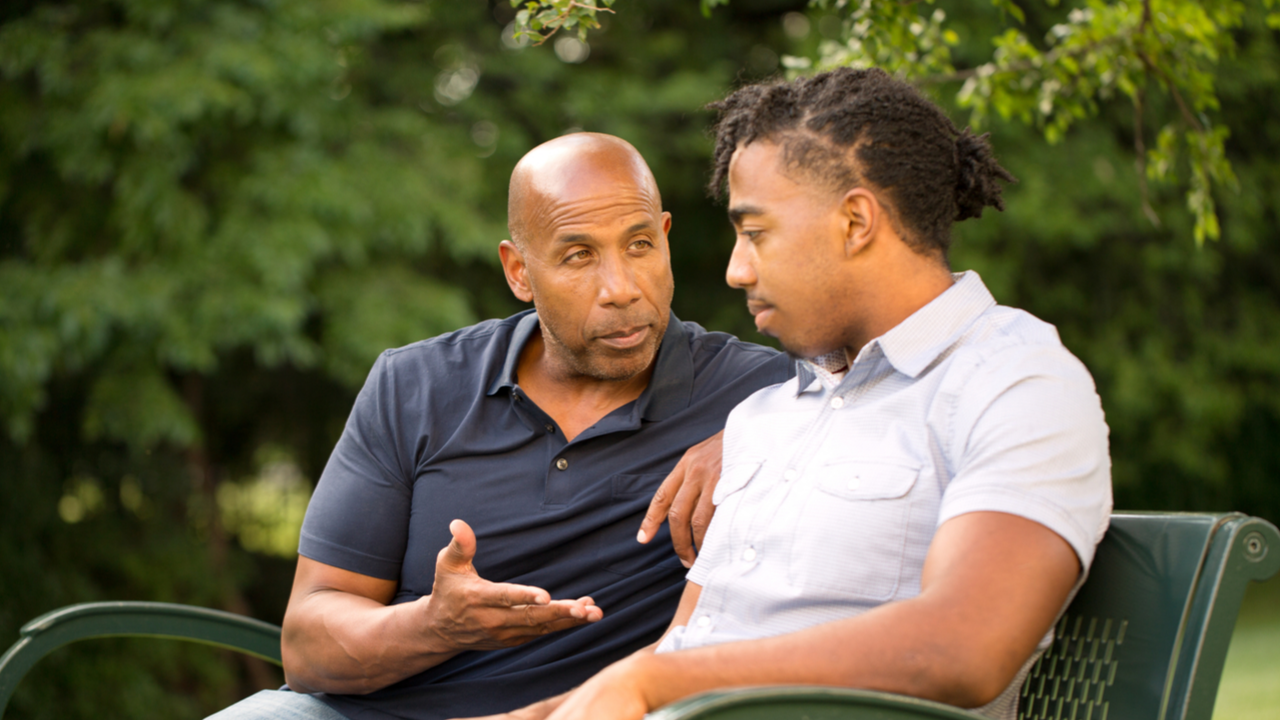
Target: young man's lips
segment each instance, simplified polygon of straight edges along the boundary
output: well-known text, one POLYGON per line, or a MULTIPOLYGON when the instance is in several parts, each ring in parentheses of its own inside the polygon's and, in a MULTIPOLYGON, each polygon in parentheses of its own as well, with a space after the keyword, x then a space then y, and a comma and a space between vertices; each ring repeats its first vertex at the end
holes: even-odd
POLYGON ((636 346, 642 343, 648 335, 650 328, 648 324, 626 329, 597 338, 605 344, 618 349, 628 349, 636 346))
POLYGON ((769 318, 773 313, 774 309, 772 305, 764 302, 754 301, 749 300, 747 304, 749 312, 753 315, 757 329, 762 332, 769 318))

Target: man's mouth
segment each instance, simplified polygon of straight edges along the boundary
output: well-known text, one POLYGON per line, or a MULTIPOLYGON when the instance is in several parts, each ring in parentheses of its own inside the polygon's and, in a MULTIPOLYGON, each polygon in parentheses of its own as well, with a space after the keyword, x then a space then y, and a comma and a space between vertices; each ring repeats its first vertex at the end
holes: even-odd
POLYGON ((650 325, 637 325, 600 336, 596 339, 610 347, 622 350, 634 348, 642 344, 647 338, 651 330, 650 325))

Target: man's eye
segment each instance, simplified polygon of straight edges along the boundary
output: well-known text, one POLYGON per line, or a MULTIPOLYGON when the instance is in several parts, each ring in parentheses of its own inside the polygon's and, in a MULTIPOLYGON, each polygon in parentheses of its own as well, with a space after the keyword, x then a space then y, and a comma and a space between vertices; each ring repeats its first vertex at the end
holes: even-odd
POLYGON ((590 258, 590 251, 583 249, 575 252, 568 256, 567 261, 584 261, 590 258))
POLYGON ((750 241, 755 241, 761 233, 763 231, 757 230, 739 230, 738 233, 740 236, 744 237, 750 241))
POLYGON ((646 249, 651 248, 654 246, 653 242, 647 239, 641 239, 633 242, 631 246, 634 249, 646 249))

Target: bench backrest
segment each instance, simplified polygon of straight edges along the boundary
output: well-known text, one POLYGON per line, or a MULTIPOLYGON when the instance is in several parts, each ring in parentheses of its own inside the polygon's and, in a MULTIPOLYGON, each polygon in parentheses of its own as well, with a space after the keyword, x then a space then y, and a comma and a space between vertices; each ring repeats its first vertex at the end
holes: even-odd
POLYGON ((1088 579, 1058 625, 1055 642, 1035 666, 1024 685, 1019 710, 1019 720, 1209 720, 1232 631, 1248 582, 1265 580, 1280 571, 1280 535, 1270 522, 1238 514, 1116 513, 1098 551, 1088 579))

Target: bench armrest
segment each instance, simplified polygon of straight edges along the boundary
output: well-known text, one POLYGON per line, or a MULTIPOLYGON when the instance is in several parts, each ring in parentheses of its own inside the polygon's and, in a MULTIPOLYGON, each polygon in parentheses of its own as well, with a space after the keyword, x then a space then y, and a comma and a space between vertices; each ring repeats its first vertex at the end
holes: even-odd
POLYGON ((156 637, 191 641, 238 651, 281 665, 279 626, 227 612, 193 606, 158 602, 98 602, 73 605, 57 609, 36 618, 20 628, 20 638, 0 659, 0 717, 19 681, 36 662, 57 648, 76 641, 95 638, 127 636, 156 637))
POLYGON ((662 708, 648 715, 648 720, 980 720, 980 716, 945 704, 894 694, 862 690, 813 686, 775 686, 703 693, 662 708))

